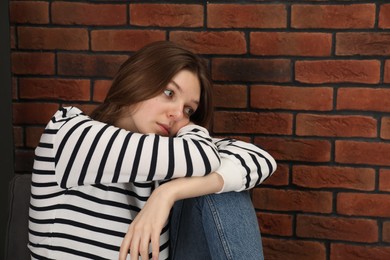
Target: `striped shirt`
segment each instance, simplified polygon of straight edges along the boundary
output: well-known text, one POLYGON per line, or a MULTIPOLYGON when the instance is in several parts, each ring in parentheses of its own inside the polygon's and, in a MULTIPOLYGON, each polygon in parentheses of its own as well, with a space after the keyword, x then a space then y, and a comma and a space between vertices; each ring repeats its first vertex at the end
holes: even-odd
MULTIPOLYGON (((273 158, 266 152, 251 144, 229 139, 212 139, 205 128, 194 125, 184 126, 175 137, 165 137, 153 134, 145 134, 135 133, 93 120, 74 107, 66 107, 57 111, 45 129, 36 150, 33 169, 29 218, 29 246, 32 258, 65 259, 117 259, 121 243, 131 222, 142 208, 153 191, 162 181, 180 177, 203 176, 216 170, 222 176, 225 182, 222 192, 249 189, 260 183, 275 171, 276 164, 273 158)), ((160 235, 160 259, 167 259, 169 251, 169 229, 167 224, 160 235)))

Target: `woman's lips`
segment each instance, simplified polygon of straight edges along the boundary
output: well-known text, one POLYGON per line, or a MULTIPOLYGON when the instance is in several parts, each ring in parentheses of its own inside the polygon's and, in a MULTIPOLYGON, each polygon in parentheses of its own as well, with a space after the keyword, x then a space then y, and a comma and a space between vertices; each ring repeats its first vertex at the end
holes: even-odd
POLYGON ((158 123, 158 124, 160 128, 161 130, 162 128, 163 135, 169 136, 170 133, 170 129, 167 125, 158 123))

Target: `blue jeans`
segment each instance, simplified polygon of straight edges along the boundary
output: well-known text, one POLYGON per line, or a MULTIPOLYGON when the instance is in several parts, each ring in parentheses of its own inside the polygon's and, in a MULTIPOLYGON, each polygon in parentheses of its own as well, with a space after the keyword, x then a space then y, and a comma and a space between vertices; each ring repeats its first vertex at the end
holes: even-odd
POLYGON ((216 260, 223 260, 227 259, 240 260, 260 260, 264 259, 260 233, 256 215, 248 191, 242 192, 231 192, 220 194, 213 194, 180 201, 176 202, 173 208, 171 219, 170 237, 171 241, 171 260, 205 260, 209 259, 216 260))

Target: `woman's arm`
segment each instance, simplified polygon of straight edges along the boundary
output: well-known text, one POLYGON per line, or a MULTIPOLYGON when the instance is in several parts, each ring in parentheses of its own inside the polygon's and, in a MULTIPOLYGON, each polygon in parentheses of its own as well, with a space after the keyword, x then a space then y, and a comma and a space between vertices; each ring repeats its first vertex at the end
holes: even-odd
POLYGON ((143 208, 130 225, 127 233, 122 243, 119 258, 125 260, 130 248, 131 259, 137 259, 139 253, 142 259, 149 259, 148 254, 149 245, 151 243, 153 259, 158 259, 159 249, 159 239, 161 231, 165 224, 169 216, 170 211, 176 201, 183 199, 190 198, 215 193, 221 190, 223 186, 223 178, 218 174, 214 172, 202 177, 181 178, 170 181, 158 187, 152 194, 143 208))
POLYGON ((221 157, 221 164, 220 168, 216 170, 222 177, 224 181, 224 187, 218 192, 239 191, 246 190, 255 187, 261 183, 274 173, 277 167, 276 161, 268 152, 253 144, 233 139, 218 139, 214 138, 213 140, 217 146, 219 154, 221 157))
POLYGON ((122 243, 120 253, 120 259, 125 259, 130 248, 131 258, 136 258, 140 252, 142 259, 148 259, 148 253, 149 243, 151 243, 153 259, 158 259, 159 237, 162 229, 168 218, 171 209, 175 201, 179 200, 208 194, 243 190, 251 188, 260 183, 270 176, 276 169, 276 162, 270 154, 255 145, 231 139, 214 139, 221 157, 221 166, 215 172, 203 177, 181 178, 170 181, 160 186, 154 191, 144 207, 129 227, 128 231, 122 243))
POLYGON ((66 188, 86 184, 139 182, 157 180, 166 180, 181 177, 202 176, 216 170, 220 164, 220 159, 217 149, 205 128, 195 125, 189 125, 180 129, 176 137, 166 137, 150 134, 133 133, 116 127, 92 120, 76 108, 65 108, 57 112, 48 126, 55 140, 53 150, 55 157, 56 176, 61 187, 66 188))

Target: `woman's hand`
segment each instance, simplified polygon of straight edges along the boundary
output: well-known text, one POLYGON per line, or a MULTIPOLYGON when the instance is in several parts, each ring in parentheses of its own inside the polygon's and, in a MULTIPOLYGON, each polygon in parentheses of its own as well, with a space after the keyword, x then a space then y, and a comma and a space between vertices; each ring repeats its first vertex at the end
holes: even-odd
POLYGON ((162 185, 155 190, 147 201, 143 209, 139 213, 130 225, 121 245, 119 257, 120 260, 125 260, 130 249, 131 259, 138 259, 139 255, 141 255, 141 259, 144 260, 149 259, 149 244, 151 244, 152 250, 152 259, 158 259, 160 234, 169 216, 170 211, 174 204, 174 200, 170 194, 161 189, 162 185))
POLYGON ((142 260, 149 259, 149 244, 151 244, 152 250, 152 259, 158 259, 159 249, 159 240, 162 229, 168 219, 170 211, 175 201, 183 199, 195 197, 215 193, 221 190, 224 184, 223 179, 218 173, 214 172, 202 177, 179 178, 172 180, 156 188, 147 201, 144 207, 130 225, 127 233, 121 245, 119 257, 120 260, 125 260, 130 249, 131 259, 137 259, 140 253, 142 260))

